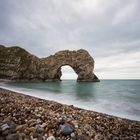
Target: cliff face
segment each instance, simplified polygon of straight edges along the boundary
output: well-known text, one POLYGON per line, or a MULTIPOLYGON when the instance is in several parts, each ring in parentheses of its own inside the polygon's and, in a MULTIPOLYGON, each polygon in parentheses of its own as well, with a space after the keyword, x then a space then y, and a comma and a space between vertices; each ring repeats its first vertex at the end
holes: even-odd
POLYGON ((25 50, 21 48, 16 46, 8 48, 4 46, 0 45, 0 79, 18 80, 25 81, 35 80, 50 81, 55 81, 60 80, 62 74, 61 71, 61 67, 65 65, 68 65, 72 67, 75 72, 78 76, 77 81, 99 81, 95 74, 93 73, 94 65, 94 61, 93 59, 86 50, 81 49, 77 51, 70 51, 66 50, 58 52, 55 54, 45 58, 39 58, 29 53, 25 50))

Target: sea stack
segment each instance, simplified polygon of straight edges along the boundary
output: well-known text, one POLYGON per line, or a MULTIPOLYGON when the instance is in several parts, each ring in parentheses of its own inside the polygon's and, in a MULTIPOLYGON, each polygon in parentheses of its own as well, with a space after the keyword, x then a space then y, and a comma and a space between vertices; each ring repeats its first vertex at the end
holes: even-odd
POLYGON ((62 73, 61 72, 61 67, 67 65, 68 65, 73 68, 73 69, 78 76, 77 81, 80 82, 84 81, 85 82, 98 82, 99 80, 95 74, 93 73, 94 67, 94 60, 86 50, 82 49, 75 51, 63 50, 65 51, 60 51, 56 53, 55 54, 45 58, 39 58, 36 56, 31 54, 22 48, 21 48, 17 46, 10 47, 6 47, 2 45, 0 45, 0 79, 3 79, 17 81, 60 81, 62 73))

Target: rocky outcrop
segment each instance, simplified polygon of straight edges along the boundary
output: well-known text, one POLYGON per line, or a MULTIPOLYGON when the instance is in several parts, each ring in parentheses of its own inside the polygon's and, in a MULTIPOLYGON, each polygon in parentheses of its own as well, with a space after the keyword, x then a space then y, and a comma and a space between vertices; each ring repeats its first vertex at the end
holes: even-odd
POLYGON ((86 50, 81 49, 77 51, 70 51, 68 50, 60 51, 56 53, 55 54, 45 58, 39 58, 29 53, 25 50, 21 48, 16 46, 12 47, 6 47, 2 45, 0 45, 0 79, 19 80, 28 81, 32 80, 53 81, 61 80, 61 75, 62 75, 61 71, 61 67, 67 65, 71 66, 75 72, 78 76, 77 81, 99 81, 97 77, 93 72, 94 66, 94 61, 93 59, 86 50))

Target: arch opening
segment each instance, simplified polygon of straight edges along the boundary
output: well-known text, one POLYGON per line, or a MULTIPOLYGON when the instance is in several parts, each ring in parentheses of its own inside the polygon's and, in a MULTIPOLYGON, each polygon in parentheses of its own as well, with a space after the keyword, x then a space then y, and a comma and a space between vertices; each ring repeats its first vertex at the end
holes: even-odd
POLYGON ((61 66, 61 72, 62 74, 60 78, 62 79, 60 80, 77 80, 78 76, 72 67, 68 65, 63 65, 65 66, 61 66))

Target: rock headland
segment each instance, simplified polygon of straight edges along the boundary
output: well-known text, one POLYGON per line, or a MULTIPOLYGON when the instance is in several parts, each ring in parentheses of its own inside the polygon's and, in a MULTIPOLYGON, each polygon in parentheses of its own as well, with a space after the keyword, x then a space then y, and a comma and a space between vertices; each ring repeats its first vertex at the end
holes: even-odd
POLYGON ((39 58, 36 56, 31 54, 22 48, 21 48, 17 46, 10 47, 6 47, 2 45, 0 45, 0 79, 14 80, 19 81, 31 81, 35 80, 42 81, 60 81, 61 79, 62 72, 61 71, 61 67, 67 65, 68 65, 73 68, 73 69, 78 76, 77 81, 89 81, 96 82, 100 80, 97 77, 93 72, 94 68, 94 60, 86 50, 82 49, 75 51, 63 50, 65 51, 60 51, 56 53, 55 54, 45 58, 39 58))

